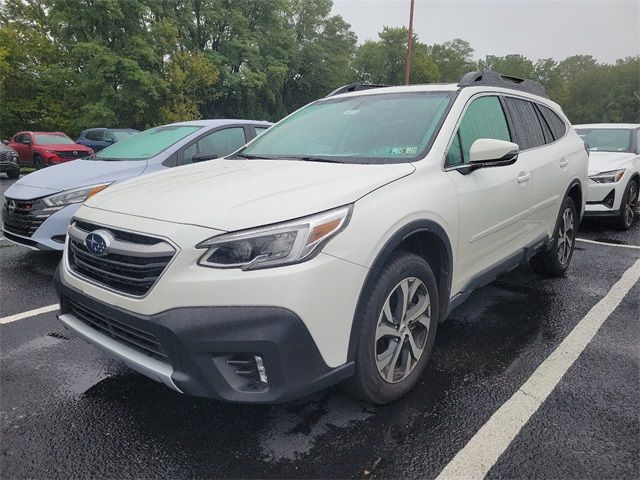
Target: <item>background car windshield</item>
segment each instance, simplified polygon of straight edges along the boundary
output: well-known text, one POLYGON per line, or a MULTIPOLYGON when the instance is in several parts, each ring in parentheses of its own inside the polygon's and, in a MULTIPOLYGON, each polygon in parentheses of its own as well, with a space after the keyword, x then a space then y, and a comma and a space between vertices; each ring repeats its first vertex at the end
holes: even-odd
POLYGON ((632 131, 629 129, 603 129, 578 129, 577 132, 582 138, 585 143, 588 144, 591 151, 622 152, 631 152, 631 145, 632 131))
POLYGON ((388 163, 409 162, 421 156, 428 146, 453 96, 453 92, 420 92, 396 94, 372 94, 318 101, 302 109, 262 134, 258 139, 241 151, 242 155, 264 158, 298 158, 304 160, 321 159, 346 163, 388 163))
POLYGON ((112 131, 111 133, 116 139, 116 140, 120 141, 138 132, 132 131, 112 131))
POLYGON ((202 126, 174 126, 171 125, 167 126, 156 127, 126 138, 100 151, 95 157, 97 160, 143 160, 154 156, 196 131, 202 128, 202 126))
POLYGON ((62 145, 67 144, 74 144, 73 140, 65 135, 59 134, 34 134, 36 143, 39 144, 58 144, 62 145))

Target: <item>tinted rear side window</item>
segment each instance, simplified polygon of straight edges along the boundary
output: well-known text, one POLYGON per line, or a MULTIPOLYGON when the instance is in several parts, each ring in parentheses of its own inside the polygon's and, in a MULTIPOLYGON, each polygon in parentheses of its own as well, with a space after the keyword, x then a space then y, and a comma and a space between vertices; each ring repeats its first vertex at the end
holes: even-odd
POLYGON ((542 128, 536 112, 534 104, 525 100, 509 97, 505 97, 505 101, 512 121, 516 142, 519 146, 520 150, 524 150, 544 145, 546 144, 542 128))
POLYGON ((565 122, 554 112, 550 108, 540 105, 539 106, 540 110, 543 116, 547 122, 553 134, 555 140, 556 140, 564 136, 567 128, 565 122))

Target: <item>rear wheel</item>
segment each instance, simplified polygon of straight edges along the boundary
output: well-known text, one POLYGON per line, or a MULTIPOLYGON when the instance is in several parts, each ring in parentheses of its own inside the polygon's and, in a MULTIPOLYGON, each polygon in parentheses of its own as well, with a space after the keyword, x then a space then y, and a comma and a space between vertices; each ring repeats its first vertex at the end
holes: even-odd
POLYGON ((620 230, 627 231, 633 224, 635 219, 636 211, 638 207, 638 202, 639 190, 638 183, 634 178, 628 184, 621 202, 620 214, 616 220, 616 227, 620 230))
POLYGON ((429 264, 419 256, 408 252, 399 252, 394 254, 380 273, 374 285, 365 294, 366 305, 362 311, 356 356, 356 372, 346 386, 354 395, 376 404, 385 404, 395 401, 411 390, 426 366, 434 342, 438 320, 438 297, 436 281, 429 264))
POLYGON ((563 275, 568 268, 573 254, 577 232, 577 213, 575 205, 571 198, 567 197, 564 201, 557 221, 552 242, 551 248, 532 257, 530 263, 536 273, 546 277, 557 277, 563 275))
POLYGON ((44 163, 42 158, 39 154, 35 153, 33 155, 33 164, 34 168, 38 170, 44 168, 44 163))

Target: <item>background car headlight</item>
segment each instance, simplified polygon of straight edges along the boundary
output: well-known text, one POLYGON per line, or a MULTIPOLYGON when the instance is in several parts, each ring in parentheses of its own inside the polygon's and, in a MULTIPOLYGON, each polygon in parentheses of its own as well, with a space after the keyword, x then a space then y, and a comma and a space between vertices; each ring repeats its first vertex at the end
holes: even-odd
POLYGON ((45 204, 50 207, 55 207, 64 206, 75 203, 81 203, 91 196, 108 187, 110 183, 100 184, 66 191, 52 195, 43 199, 45 204))
POLYGON ((619 181, 625 173, 625 169, 603 172, 590 176, 589 178, 594 181, 598 183, 614 183, 619 181))
POLYGON ((302 262, 311 259, 327 241, 345 228, 348 223, 352 209, 350 205, 292 221, 259 228, 246 230, 217 236, 200 243, 196 248, 208 248, 199 261, 199 265, 216 268, 239 268, 247 270, 279 266, 302 262))

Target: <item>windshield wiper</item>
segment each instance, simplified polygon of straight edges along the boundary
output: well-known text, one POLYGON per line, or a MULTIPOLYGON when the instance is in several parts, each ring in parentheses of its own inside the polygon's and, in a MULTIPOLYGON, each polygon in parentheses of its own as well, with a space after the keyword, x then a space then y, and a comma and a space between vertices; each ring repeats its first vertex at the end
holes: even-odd
POLYGON ((248 159, 263 159, 264 157, 240 153, 238 153, 234 155, 234 158, 238 157, 248 159))
POLYGON ((310 161, 314 162, 331 163, 344 163, 340 161, 329 157, 315 156, 310 155, 308 156, 281 156, 275 157, 275 159, 292 160, 310 161))

